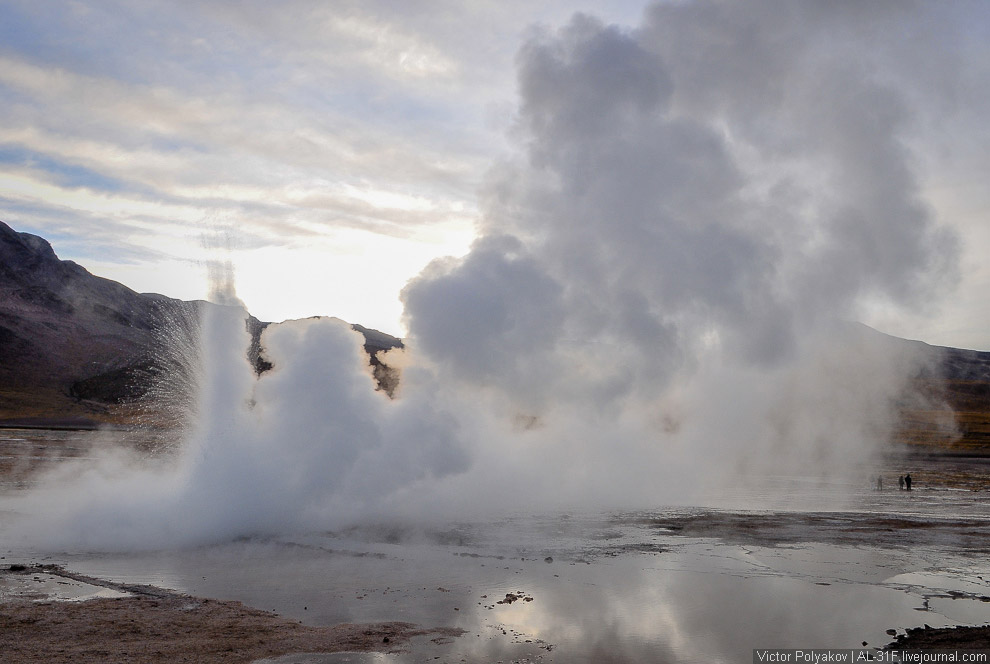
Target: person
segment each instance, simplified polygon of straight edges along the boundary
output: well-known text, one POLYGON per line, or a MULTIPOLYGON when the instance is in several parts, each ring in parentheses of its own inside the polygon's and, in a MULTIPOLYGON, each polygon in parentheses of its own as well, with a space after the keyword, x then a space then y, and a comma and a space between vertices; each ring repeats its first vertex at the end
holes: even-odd
POLYGON ((876 490, 878 491, 882 491, 882 475, 878 475, 876 479, 876 490))
POLYGON ((905 477, 905 486, 907 491, 911 491, 912 489, 912 479, 909 473, 905 477))
POLYGON ((904 490, 905 480, 904 476, 902 474, 898 479, 899 488, 900 490, 904 490))

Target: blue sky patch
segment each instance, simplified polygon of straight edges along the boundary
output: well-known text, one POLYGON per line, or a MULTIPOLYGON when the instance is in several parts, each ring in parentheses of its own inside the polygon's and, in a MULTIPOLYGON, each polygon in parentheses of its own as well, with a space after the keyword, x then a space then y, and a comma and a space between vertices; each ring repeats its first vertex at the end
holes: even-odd
POLYGON ((98 172, 85 167, 56 160, 50 156, 13 145, 0 144, 0 164, 16 166, 44 171, 59 185, 65 187, 81 187, 108 192, 134 191, 134 187, 127 183, 118 179, 106 176, 98 172))

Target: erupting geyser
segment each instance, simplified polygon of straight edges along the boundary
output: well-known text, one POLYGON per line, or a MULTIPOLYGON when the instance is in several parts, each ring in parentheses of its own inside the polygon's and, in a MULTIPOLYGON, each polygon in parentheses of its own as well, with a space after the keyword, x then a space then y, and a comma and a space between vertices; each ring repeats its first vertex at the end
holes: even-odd
POLYGON ((439 259, 408 284, 402 295, 409 332, 396 399, 376 390, 359 335, 332 319, 292 321, 267 328, 260 342, 274 369, 257 377, 247 360, 242 308, 215 308, 204 327, 198 415, 176 463, 163 469, 116 458, 84 470, 64 469, 21 501, 35 533, 100 546, 163 546, 298 529, 338 527, 359 520, 469 515, 480 509, 644 506, 684 501, 724 480, 759 472, 848 473, 873 453, 895 426, 894 405, 918 361, 847 323, 878 302, 889 307, 926 307, 953 280, 957 241, 926 205, 911 161, 912 97, 934 82, 902 65, 900 54, 926 45, 910 39, 913 25, 952 22, 931 6, 923 16, 900 3, 850 3, 824 18, 820 2, 657 4, 636 30, 623 30, 580 14, 559 31, 536 31, 519 52, 518 154, 494 167, 484 194, 485 216, 472 252, 460 259, 439 259))

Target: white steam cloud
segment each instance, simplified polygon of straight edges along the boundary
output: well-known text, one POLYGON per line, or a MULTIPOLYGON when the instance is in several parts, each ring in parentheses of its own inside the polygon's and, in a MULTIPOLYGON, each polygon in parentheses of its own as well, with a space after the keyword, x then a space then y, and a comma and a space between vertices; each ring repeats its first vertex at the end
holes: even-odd
MULTIPOLYGON (((402 294, 409 333, 406 350, 386 360, 402 367, 402 383, 394 401, 375 388, 360 336, 334 320, 293 321, 267 328, 261 342, 273 370, 257 378, 247 361, 242 309, 218 308, 206 325, 197 420, 174 466, 137 469, 125 459, 53 478, 18 505, 39 532, 94 546, 163 546, 298 529, 339 527, 360 519, 464 516, 483 509, 646 506, 685 501, 724 478, 759 472, 850 472, 874 453, 896 425, 894 405, 920 360, 851 325, 873 303, 912 308, 929 306, 954 279, 958 244, 923 201, 911 146, 926 119, 913 113, 918 97, 950 84, 934 64, 915 69, 931 42, 917 35, 950 34, 957 26, 950 6, 903 3, 693 2, 654 5, 636 30, 624 30, 578 14, 560 31, 536 30, 518 54, 521 105, 514 136, 520 151, 494 169, 484 196, 486 215, 478 240, 466 258, 434 261, 402 294)), ((945 62, 947 43, 939 41, 936 59, 945 62)))

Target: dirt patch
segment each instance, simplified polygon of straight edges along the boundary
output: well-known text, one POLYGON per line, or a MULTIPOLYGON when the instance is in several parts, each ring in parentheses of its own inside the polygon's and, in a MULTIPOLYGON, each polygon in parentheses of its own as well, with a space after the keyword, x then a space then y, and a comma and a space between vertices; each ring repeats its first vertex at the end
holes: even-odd
POLYGON ((60 664, 115 661, 151 664, 183 662, 201 664, 216 662, 247 662, 295 653, 371 652, 402 652, 409 639, 418 635, 447 638, 459 636, 463 631, 450 628, 422 629, 413 624, 401 622, 313 627, 235 602, 199 598, 149 586, 124 585, 80 575, 49 566, 19 570, 0 570, 4 574, 43 572, 134 593, 131 597, 70 602, 20 600, 0 603, 0 662, 60 664))

